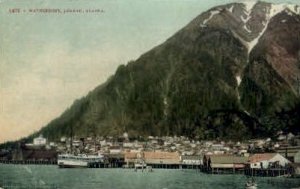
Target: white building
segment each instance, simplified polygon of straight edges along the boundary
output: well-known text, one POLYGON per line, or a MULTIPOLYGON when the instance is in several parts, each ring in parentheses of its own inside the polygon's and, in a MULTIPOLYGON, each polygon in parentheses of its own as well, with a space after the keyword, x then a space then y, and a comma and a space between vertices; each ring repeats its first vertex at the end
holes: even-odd
POLYGON ((199 165, 203 164, 203 158, 204 157, 200 156, 185 155, 181 156, 182 165, 183 164, 188 165, 199 165))
POLYGON ((123 145, 124 148, 133 148, 134 147, 134 143, 128 142, 124 142, 123 145))
POLYGON ((56 146, 55 142, 51 142, 48 144, 52 147, 56 147, 57 145, 56 146))
POLYGON ((66 142, 66 137, 61 137, 60 142, 64 142, 62 143, 66 142))
POLYGON ((217 151, 223 150, 224 146, 223 144, 212 144, 211 147, 212 150, 216 150, 217 151))
POLYGON ((46 145, 47 141, 45 137, 44 139, 42 135, 38 136, 40 137, 34 138, 33 143, 33 145, 39 146, 43 146, 46 145))
POLYGON ((129 136, 127 132, 124 132, 123 135, 124 139, 127 140, 129 139, 129 136))
POLYGON ((118 148, 111 148, 113 149, 109 149, 110 154, 118 154, 122 153, 122 149, 118 148))
POLYGON ((287 164, 291 162, 278 153, 265 153, 261 154, 255 154, 251 156, 250 156, 249 160, 250 168, 257 169, 266 169, 272 167, 276 167, 281 166, 283 167, 287 165, 287 164))

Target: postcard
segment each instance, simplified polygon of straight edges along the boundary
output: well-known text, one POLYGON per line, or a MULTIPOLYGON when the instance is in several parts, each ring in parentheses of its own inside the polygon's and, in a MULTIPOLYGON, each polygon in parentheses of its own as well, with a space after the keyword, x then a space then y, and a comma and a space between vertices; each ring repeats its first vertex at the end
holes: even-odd
POLYGON ((298 0, 268 0, 262 1, 242 0, 31 0, 0 0, 0 50, 0 189, 31 188, 50 188, 155 189, 169 189, 200 188, 207 189, 240 188, 288 189, 300 187, 300 40, 300 4, 298 0))

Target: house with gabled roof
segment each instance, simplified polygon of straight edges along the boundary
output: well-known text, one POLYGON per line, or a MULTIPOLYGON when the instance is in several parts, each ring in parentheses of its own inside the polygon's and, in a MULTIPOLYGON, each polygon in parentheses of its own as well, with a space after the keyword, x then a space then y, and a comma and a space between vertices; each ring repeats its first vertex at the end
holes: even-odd
POLYGON ((254 154, 249 157, 249 167, 252 169, 261 169, 276 168, 283 167, 287 166, 291 162, 280 154, 278 153, 262 153, 258 154, 254 154))
POLYGON ((233 154, 222 154, 218 155, 212 154, 214 155, 205 155, 203 158, 203 162, 204 170, 211 173, 218 173, 216 174, 223 173, 227 173, 242 172, 245 168, 245 166, 248 160, 248 157, 232 155, 233 154))
POLYGON ((143 152, 143 156, 147 164, 168 164, 179 165, 180 163, 180 154, 177 152, 168 152, 158 151, 152 152, 146 151, 148 152, 143 152))

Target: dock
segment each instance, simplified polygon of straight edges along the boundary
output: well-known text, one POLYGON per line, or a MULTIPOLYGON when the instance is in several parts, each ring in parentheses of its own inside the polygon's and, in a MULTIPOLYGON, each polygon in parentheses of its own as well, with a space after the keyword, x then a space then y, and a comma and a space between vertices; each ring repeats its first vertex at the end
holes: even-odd
POLYGON ((245 175, 250 176, 268 177, 280 177, 291 176, 293 174, 293 170, 290 168, 270 168, 268 169, 246 169, 245 171, 245 175))
POLYGON ((29 164, 44 165, 57 165, 57 161, 55 160, 47 161, 49 160, 0 160, 0 163, 5 164, 24 164, 28 165, 29 164))
MULTIPOLYGON (((37 160, 0 160, 0 164, 11 164, 22 165, 20 164, 29 165, 29 164, 36 165, 57 165, 57 161, 37 160)), ((200 165, 196 165, 176 164, 165 164, 162 163, 158 164, 147 164, 147 166, 150 166, 155 169, 195 169, 200 170, 202 169, 200 165)), ((135 167, 133 166, 126 166, 123 161, 123 163, 119 162, 97 162, 93 163, 88 164, 88 168, 127 168, 133 169, 135 167)))

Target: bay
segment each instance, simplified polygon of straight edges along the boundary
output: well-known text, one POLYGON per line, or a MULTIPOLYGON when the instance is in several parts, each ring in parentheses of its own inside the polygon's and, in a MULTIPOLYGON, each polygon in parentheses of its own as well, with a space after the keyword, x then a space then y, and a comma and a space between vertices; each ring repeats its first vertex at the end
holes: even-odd
MULTIPOLYGON (((33 189, 37 188, 60 189, 140 189, 228 189, 243 189, 247 180, 247 177, 243 175, 213 175, 202 173, 196 170, 154 169, 153 172, 135 172, 131 169, 61 169, 54 165, 22 165, 0 164, 0 187, 7 189, 33 189)), ((286 178, 257 177, 255 178, 259 189, 288 189, 300 187, 300 179, 286 178)))

